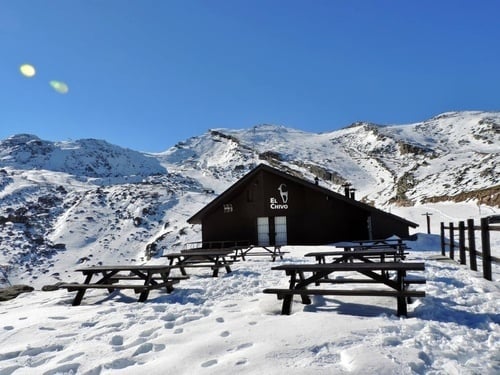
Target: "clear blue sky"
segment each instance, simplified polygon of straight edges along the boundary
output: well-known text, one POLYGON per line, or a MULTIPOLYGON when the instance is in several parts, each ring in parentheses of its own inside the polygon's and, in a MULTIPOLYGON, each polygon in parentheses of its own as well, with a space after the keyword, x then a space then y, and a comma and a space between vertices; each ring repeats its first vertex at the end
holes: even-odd
POLYGON ((379 0, 198 0, 0 0, 0 139, 19 133, 31 133, 48 140, 95 138, 140 151, 162 152, 179 141, 218 127, 245 128, 264 123, 278 124, 314 132, 332 131, 359 120, 384 124, 399 124, 420 121, 450 110, 500 110, 500 0, 421 0, 415 1, 379 0), (61 80, 69 86, 68 94, 59 94, 48 85, 50 80, 61 80), (32 63, 38 72, 29 79, 20 74, 19 65, 32 63))

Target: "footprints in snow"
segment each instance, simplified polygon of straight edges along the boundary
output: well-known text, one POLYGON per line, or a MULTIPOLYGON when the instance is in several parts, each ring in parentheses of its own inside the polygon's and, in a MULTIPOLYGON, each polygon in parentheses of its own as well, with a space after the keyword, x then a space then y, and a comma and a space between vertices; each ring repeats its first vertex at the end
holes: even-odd
POLYGON ((215 359, 211 360, 205 362, 201 364, 201 367, 209 367, 217 364, 219 362, 215 359))
MULTIPOLYGON (((227 349, 227 352, 233 354, 239 354, 239 352, 249 348, 253 346, 253 343, 249 342, 248 343, 244 343, 232 348, 227 349)), ((212 359, 202 363, 200 366, 204 368, 213 366, 218 364, 218 359, 212 359)), ((240 358, 233 364, 236 366, 241 366, 247 364, 248 360, 245 358, 240 358)), ((220 333, 220 337, 225 338, 232 334, 226 330, 220 333)), ((226 321, 221 317, 219 317, 214 320, 218 323, 223 323, 226 321)), ((255 325, 258 323, 254 321, 247 323, 250 325, 255 325)))
MULTIPOLYGON (((159 318, 165 323, 135 333, 135 338, 127 334, 121 335, 120 331, 132 329, 134 325, 133 323, 120 322, 101 325, 99 315, 113 313, 115 309, 97 312, 95 319, 82 322, 72 330, 56 334, 52 333, 60 323, 70 318, 63 316, 53 316, 47 317, 47 325, 38 327, 39 332, 46 332, 55 339, 70 339, 81 334, 81 329, 89 328, 87 340, 91 341, 96 340, 100 341, 103 337, 107 337, 107 344, 114 352, 123 352, 123 357, 113 359, 109 362, 104 362, 86 373, 91 374, 97 374, 106 369, 118 370, 141 364, 144 360, 142 356, 165 350, 168 344, 159 343, 157 339, 165 334, 164 328, 170 330, 171 334, 180 335, 186 331, 183 325, 204 318, 210 318, 212 311, 208 309, 178 311, 174 313, 164 306, 154 306, 152 310, 159 315, 154 317, 157 322, 159 318)), ((0 375, 11 374, 19 368, 19 361, 38 365, 48 359, 55 352, 60 352, 66 349, 64 345, 32 347, 25 350, 6 353, 0 353, 0 375)), ((199 364, 201 368, 206 368, 229 362, 236 366, 248 365, 248 359, 241 355, 254 345, 251 341, 231 346, 231 330, 222 328, 216 335, 223 341, 222 348, 226 353, 222 357, 209 359, 199 364)), ((86 355, 82 352, 76 352, 57 361, 57 365, 43 374, 54 375, 60 373, 76 373, 81 370, 81 361, 86 355)), ((216 328, 226 326, 226 320, 220 316, 212 318, 216 328)), ((6 331, 15 331, 17 325, 6 325, 0 328, 6 331)), ((237 304, 229 304, 224 307, 231 309, 235 308, 237 304)), ((143 321, 151 321, 149 317, 142 315, 143 321)), ((256 321, 249 321, 247 325, 256 325, 256 321)), ((18 320, 28 319, 24 317, 18 320)))
MULTIPOLYGON (((220 336, 224 338, 225 337, 226 337, 230 336, 230 332, 228 331, 224 331, 220 333, 220 336)), ((224 323, 224 318, 220 317, 219 317, 217 319, 216 317, 216 322, 219 323, 224 323)))

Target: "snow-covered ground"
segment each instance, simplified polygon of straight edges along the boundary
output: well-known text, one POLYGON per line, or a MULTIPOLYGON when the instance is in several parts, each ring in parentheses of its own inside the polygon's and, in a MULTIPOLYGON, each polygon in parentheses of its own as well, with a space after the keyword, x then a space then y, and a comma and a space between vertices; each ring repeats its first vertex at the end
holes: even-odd
POLYGON ((500 277, 498 266, 494 267, 494 282, 483 279, 479 273, 452 262, 433 259, 439 254, 439 236, 419 234, 417 241, 408 243, 412 248, 408 259, 425 261, 427 283, 424 287, 428 296, 409 305, 409 318, 398 318, 395 314, 396 302, 394 298, 376 297, 314 297, 312 305, 304 306, 296 299, 291 316, 280 316, 281 303, 272 295, 263 295, 262 289, 286 284, 285 275, 270 268, 281 262, 305 262, 304 254, 312 247, 285 247, 290 252, 285 260, 274 263, 259 257, 235 264, 232 272, 213 279, 206 270, 194 270, 191 279, 181 282, 173 293, 152 292, 147 303, 136 303, 133 292, 125 291, 108 295, 103 291, 88 291, 81 306, 71 307, 73 295, 65 290, 27 293, 0 305, 0 374, 232 374, 348 374, 498 374, 500 370, 500 277))

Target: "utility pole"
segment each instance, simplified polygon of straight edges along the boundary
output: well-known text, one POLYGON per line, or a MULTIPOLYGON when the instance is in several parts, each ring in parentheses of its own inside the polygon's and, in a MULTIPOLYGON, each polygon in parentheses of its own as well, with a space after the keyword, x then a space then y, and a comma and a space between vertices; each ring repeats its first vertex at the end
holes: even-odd
POLYGON ((427 233, 430 234, 431 234, 430 225, 430 216, 433 214, 426 212, 425 214, 421 214, 426 216, 427 226, 427 233))

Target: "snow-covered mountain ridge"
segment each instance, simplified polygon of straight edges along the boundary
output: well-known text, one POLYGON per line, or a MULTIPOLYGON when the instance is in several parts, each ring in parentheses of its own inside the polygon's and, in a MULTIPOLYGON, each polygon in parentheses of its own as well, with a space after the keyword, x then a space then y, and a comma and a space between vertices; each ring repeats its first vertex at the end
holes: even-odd
MULTIPOLYGON (((241 130, 215 129, 205 134, 180 143, 159 156, 171 169, 189 173, 210 173, 219 178, 227 178, 263 161, 312 180, 317 176, 332 189, 341 191, 341 184, 349 182, 357 189, 359 198, 380 205, 395 203, 410 205, 442 197, 446 199, 467 192, 481 191, 499 185, 500 173, 497 164, 500 152, 500 112, 454 112, 444 114, 420 123, 395 126, 382 126, 366 123, 356 123, 346 128, 328 133, 314 134, 281 126, 263 125, 241 130)), ((500 204, 499 195, 487 197, 482 194, 481 198, 494 205, 500 204)))
POLYGON ((125 176, 146 176, 156 174, 166 174, 166 170, 157 160, 142 153, 113 145, 101 140, 89 139, 61 142, 44 141, 34 135, 22 134, 13 136, 0 142, 0 166, 24 170, 47 170, 66 173, 76 176, 82 176, 90 178, 121 178, 125 176))
POLYGON ((357 198, 386 210, 444 200, 462 200, 475 201, 491 207, 500 207, 499 167, 500 141, 500 112, 454 112, 443 114, 423 122, 409 125, 383 126, 367 123, 357 123, 340 130, 318 134, 272 125, 261 125, 246 129, 215 129, 181 142, 162 153, 151 154, 125 149, 97 140, 58 142, 45 141, 31 135, 19 135, 0 141, 0 275, 9 281, 40 285, 66 279, 59 264, 98 263, 111 257, 114 262, 134 262, 164 247, 170 248, 199 238, 199 228, 188 225, 185 220, 214 198, 212 191, 219 194, 259 163, 264 162, 312 181, 317 176, 323 185, 340 192, 342 183, 350 182, 356 190, 357 198))

